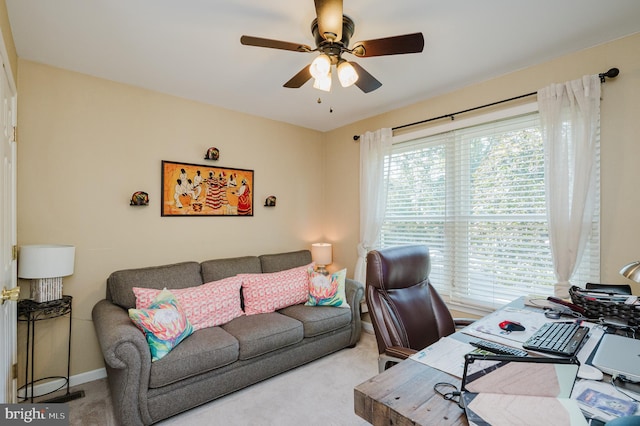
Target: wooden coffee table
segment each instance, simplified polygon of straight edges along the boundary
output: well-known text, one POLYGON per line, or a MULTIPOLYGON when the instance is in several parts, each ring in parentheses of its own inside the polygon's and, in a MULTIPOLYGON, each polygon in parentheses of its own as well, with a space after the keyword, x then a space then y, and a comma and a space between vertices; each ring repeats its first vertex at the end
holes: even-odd
POLYGON ((439 382, 449 382, 460 388, 460 379, 411 359, 407 359, 354 388, 354 406, 356 414, 375 426, 382 425, 390 426, 421 425, 469 425, 463 411, 455 402, 446 400, 434 391, 433 386, 439 382))

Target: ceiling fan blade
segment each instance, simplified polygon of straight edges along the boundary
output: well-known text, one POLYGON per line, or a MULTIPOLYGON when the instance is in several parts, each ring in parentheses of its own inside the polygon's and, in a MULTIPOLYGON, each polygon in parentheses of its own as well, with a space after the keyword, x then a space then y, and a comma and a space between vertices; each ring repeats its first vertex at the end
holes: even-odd
POLYGON ((358 75, 358 80, 354 84, 361 89, 364 93, 368 93, 377 89, 382 86, 382 83, 380 82, 363 68, 359 65, 352 61, 348 61, 355 69, 358 75))
POLYGON ((241 38, 241 44, 251 46, 271 48, 285 50, 303 52, 309 52, 313 50, 309 46, 302 44, 269 39, 250 36, 243 35, 241 38))
POLYGON ((283 85, 283 87, 292 88, 299 88, 305 84, 309 80, 313 77, 310 72, 310 65, 308 65, 305 67, 283 85))
POLYGON ((403 35, 390 37, 363 41, 355 43, 352 54, 361 57, 366 57, 401 54, 414 53, 422 52, 424 47, 424 38, 422 33, 414 33, 403 35))
POLYGON ((340 41, 342 38, 343 14, 343 0, 314 0, 315 4, 318 27, 318 32, 324 39, 340 41))

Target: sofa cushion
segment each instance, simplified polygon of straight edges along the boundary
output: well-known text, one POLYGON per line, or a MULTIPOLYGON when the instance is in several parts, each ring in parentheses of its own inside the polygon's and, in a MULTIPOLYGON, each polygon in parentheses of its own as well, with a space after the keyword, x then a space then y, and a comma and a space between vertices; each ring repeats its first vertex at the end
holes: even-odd
POLYGON ((350 308, 346 298, 345 290, 346 268, 327 276, 315 271, 311 267, 307 271, 309 279, 309 297, 305 305, 310 306, 333 306, 345 308, 350 308))
POLYGON ((185 262, 175 264, 143 268, 124 270, 113 272, 107 280, 107 299, 120 306, 126 309, 134 308, 136 303, 134 294, 132 290, 133 287, 155 288, 161 290, 164 288, 183 288, 196 286, 203 283, 200 271, 200 264, 196 262, 185 262))
POLYGON ((244 310, 246 315, 250 315, 273 312, 284 307, 305 302, 308 300, 308 290, 309 292, 307 269, 312 264, 277 272, 272 273, 250 274, 238 274, 242 281, 242 292, 244 304, 244 310))
POLYGON ((312 337, 338 329, 350 324, 352 315, 351 310, 337 307, 325 306, 317 306, 295 305, 280 310, 277 312, 283 315, 300 321, 303 325, 304 333, 304 337, 312 337))
MULTIPOLYGON (((203 284, 199 286, 182 289, 171 289, 195 330, 220 325, 244 314, 241 308, 240 293, 242 282, 239 277, 231 277, 203 284)), ((160 291, 155 289, 133 287, 133 291, 136 297, 136 308, 145 309, 153 299, 160 291)))
POLYGON ((151 365, 149 388, 158 388, 232 363, 238 359, 238 353, 239 343, 234 337, 219 327, 213 327, 196 331, 186 339, 165 357, 151 365))
POLYGON ((298 251, 274 254, 261 255, 259 258, 261 265, 261 271, 265 273, 271 273, 294 268, 300 266, 306 265, 312 262, 311 252, 307 249, 298 251))
POLYGON ((239 274, 244 273, 261 273, 262 271, 259 258, 254 256, 245 256, 232 258, 208 260, 201 263, 202 279, 206 282, 219 280, 239 274))
POLYGON ((222 326, 222 328, 238 340, 239 344, 239 360, 246 360, 302 341, 303 337, 303 327, 301 322, 290 317, 275 313, 267 313, 254 315, 239 317, 222 326))
POLYGON ((148 306, 148 309, 128 309, 129 316, 136 326, 141 329, 144 333, 151 352, 152 362, 158 361, 164 357, 185 338, 192 334, 194 330, 185 313, 180 306, 174 295, 169 291, 165 289, 156 295, 148 306))

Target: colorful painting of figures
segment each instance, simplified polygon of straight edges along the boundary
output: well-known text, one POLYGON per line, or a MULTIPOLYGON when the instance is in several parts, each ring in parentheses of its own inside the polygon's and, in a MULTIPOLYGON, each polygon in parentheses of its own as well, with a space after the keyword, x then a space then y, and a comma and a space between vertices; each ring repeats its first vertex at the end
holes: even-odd
POLYGON ((254 170, 235 169, 166 161, 162 161, 162 201, 161 212, 162 216, 253 216, 254 180, 254 170))

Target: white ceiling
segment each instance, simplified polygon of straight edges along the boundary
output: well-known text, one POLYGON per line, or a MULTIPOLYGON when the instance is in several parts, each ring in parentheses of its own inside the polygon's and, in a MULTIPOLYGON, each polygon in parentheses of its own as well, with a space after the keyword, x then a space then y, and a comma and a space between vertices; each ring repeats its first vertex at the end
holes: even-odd
POLYGON ((314 1, 305 0, 6 0, 12 30, 18 54, 22 58, 107 79, 322 131, 326 131, 381 113, 640 31, 640 0, 344 0, 344 13, 353 19, 356 26, 352 42, 417 32, 425 34, 425 50, 418 54, 363 58, 356 61, 384 84, 380 89, 364 95, 356 86, 342 88, 335 80, 331 93, 317 91, 309 81, 300 89, 282 88, 283 84, 313 59, 314 54, 244 46, 239 43, 242 34, 315 46, 309 25, 315 16, 314 1))

